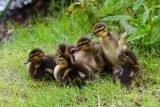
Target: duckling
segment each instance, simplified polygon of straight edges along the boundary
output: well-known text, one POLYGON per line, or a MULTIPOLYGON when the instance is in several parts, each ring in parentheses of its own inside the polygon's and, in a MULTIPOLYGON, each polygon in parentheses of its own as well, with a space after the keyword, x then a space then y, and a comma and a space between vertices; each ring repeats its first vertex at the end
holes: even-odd
POLYGON ((96 77, 93 72, 88 69, 87 67, 82 65, 83 64, 72 63, 70 56, 66 54, 61 54, 58 59, 58 63, 55 68, 54 71, 54 76, 56 80, 64 84, 69 85, 73 83, 75 81, 80 80, 80 81, 85 83, 90 82, 96 80, 96 77))
POLYGON ((113 65, 115 65, 116 64, 118 60, 118 56, 122 50, 128 49, 127 48, 127 47, 124 43, 124 39, 127 35, 127 33, 124 33, 123 36, 121 36, 120 40, 117 36, 110 32, 108 26, 104 23, 99 22, 101 23, 96 23, 93 27, 93 34, 95 37, 99 37, 100 39, 100 41, 102 45, 104 53, 106 57, 112 64, 113 65))
POLYGON ((53 73, 54 71, 54 69, 56 65, 55 58, 53 56, 49 56, 45 55, 42 49, 36 48, 32 50, 31 50, 29 54, 29 56, 28 60, 24 63, 28 65, 27 69, 28 69, 30 76, 36 80, 43 80, 54 79, 53 73))
POLYGON ((131 85, 134 78, 136 77, 142 72, 139 64, 137 60, 136 56, 133 51, 132 51, 128 49, 123 51, 122 51, 118 57, 118 63, 114 66, 113 71, 113 80, 116 81, 120 81, 121 84, 125 86, 129 89, 129 88, 131 85))
POLYGON ((97 72, 101 72, 104 68, 105 67, 105 63, 103 57, 103 52, 102 47, 100 43, 96 43, 92 42, 90 38, 86 36, 81 36, 83 37, 80 37, 77 43, 77 47, 76 48, 77 50, 74 55, 75 59, 76 62, 79 63, 86 65, 92 69, 95 73, 97 72))
POLYGON ((75 50, 71 50, 76 46, 72 45, 64 44, 59 44, 57 51, 55 56, 60 56, 62 54, 66 54, 70 56, 73 63, 75 62, 74 55, 73 57, 74 51, 75 50))

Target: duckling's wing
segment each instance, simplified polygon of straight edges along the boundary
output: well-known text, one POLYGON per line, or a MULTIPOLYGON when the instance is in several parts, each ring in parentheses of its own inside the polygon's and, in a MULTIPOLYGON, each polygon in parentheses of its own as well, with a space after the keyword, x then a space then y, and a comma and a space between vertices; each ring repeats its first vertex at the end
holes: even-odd
POLYGON ((45 70, 41 72, 45 72, 45 76, 46 78, 50 78, 55 79, 54 76, 54 72, 53 74, 54 70, 54 69, 56 65, 55 59, 56 58, 52 57, 47 56, 47 58, 43 60, 42 65, 42 69, 45 70))
POLYGON ((77 74, 79 78, 83 81, 94 81, 96 78, 95 73, 94 75, 93 71, 91 71, 87 68, 84 66, 80 64, 75 64, 74 66, 77 70, 77 74))
POLYGON ((133 78, 132 74, 133 72, 133 68, 131 64, 127 63, 123 63, 123 64, 120 63, 118 64, 114 67, 113 74, 113 80, 116 81, 120 81, 121 84, 128 88, 131 86, 133 78))
POLYGON ((46 57, 43 62, 43 64, 44 66, 53 70, 54 70, 54 69, 56 65, 55 57, 50 56, 46 56, 46 57))
POLYGON ((45 79, 46 80, 44 67, 40 65, 37 69, 37 72, 34 77, 36 80, 44 80, 45 79))

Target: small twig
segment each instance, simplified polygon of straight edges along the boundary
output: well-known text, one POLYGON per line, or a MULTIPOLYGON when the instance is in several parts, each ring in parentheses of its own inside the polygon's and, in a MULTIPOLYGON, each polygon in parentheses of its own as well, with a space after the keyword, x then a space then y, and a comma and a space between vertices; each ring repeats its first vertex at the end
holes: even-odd
POLYGON ((97 95, 98 103, 98 107, 100 107, 100 97, 98 93, 97 95))
POLYGON ((143 92, 152 94, 152 92, 146 90, 140 89, 138 90, 143 92))

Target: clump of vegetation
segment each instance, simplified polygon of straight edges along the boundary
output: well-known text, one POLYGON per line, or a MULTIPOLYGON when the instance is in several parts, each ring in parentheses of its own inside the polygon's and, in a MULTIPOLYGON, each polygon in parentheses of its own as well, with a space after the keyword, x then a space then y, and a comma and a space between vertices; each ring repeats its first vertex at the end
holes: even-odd
POLYGON ((83 3, 81 3, 82 5, 78 12, 83 11, 87 12, 89 17, 88 19, 90 20, 94 20, 95 21, 91 23, 95 23, 97 21, 103 21, 107 23, 114 31, 118 31, 118 33, 123 32, 125 32, 124 31, 129 33, 129 36, 127 40, 130 44, 134 45, 134 47, 136 46, 140 47, 149 51, 153 51, 155 49, 153 48, 157 48, 160 46, 158 42, 160 39, 160 34, 159 36, 160 31, 156 28, 158 28, 158 25, 155 23, 158 23, 160 18, 159 13, 160 13, 159 8, 160 8, 159 3, 160 2, 156 1, 150 2, 152 1, 137 0, 134 2, 130 1, 132 0, 124 1, 126 0, 119 1, 115 0, 111 1, 112 0, 107 0, 100 4, 101 1, 91 1, 83 0, 83 2, 86 2, 86 5, 83 5, 83 3))

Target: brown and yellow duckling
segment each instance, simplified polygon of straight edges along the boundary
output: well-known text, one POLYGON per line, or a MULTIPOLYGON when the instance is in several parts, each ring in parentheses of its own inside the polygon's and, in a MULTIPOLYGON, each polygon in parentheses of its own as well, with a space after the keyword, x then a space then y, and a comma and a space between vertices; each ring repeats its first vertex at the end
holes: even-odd
POLYGON ((82 63, 80 64, 86 65, 90 68, 95 72, 100 72, 104 69, 105 65, 103 53, 102 47, 100 43, 96 43, 92 41, 91 40, 90 38, 86 36, 81 36, 83 37, 80 37, 77 43, 76 51, 74 55, 75 59, 75 61, 78 63, 82 63))
POLYGON ((96 80, 96 77, 92 71, 91 71, 87 68, 81 64, 72 63, 71 58, 70 56, 65 54, 61 54, 58 59, 58 62, 54 70, 54 75, 55 79, 63 84, 69 85, 78 80, 80 80, 80 81, 85 83, 96 80))
POLYGON ((108 26, 104 23, 99 22, 101 23, 96 23, 93 27, 93 36, 98 37, 99 37, 101 43, 103 48, 104 53, 106 57, 112 64, 113 65, 115 65, 117 63, 118 59, 118 57, 121 51, 127 49, 127 47, 124 43, 124 39, 127 34, 128 33, 124 33, 124 35, 119 39, 117 36, 110 32, 108 26))
POLYGON ((29 54, 29 57, 25 63, 26 64, 28 65, 28 68, 27 68, 31 77, 37 80, 43 80, 54 79, 53 73, 54 71, 54 69, 56 65, 55 58, 52 56, 46 56, 43 51, 42 49, 36 48, 32 50, 31 50, 29 54))
POLYGON ((120 81, 120 83, 128 88, 131 86, 132 82, 134 79, 136 77, 142 72, 139 64, 137 60, 136 56, 133 51, 129 50, 124 50, 126 51, 122 51, 118 57, 118 63, 114 66, 113 71, 113 80, 116 81, 120 81))

